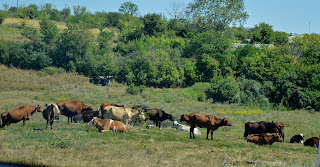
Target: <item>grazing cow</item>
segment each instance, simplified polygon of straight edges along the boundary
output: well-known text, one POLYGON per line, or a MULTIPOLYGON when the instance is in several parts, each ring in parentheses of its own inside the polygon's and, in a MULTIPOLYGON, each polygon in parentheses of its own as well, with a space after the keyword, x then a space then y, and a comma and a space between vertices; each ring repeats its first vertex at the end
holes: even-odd
POLYGON ((99 110, 94 111, 92 110, 88 110, 90 111, 85 111, 80 114, 76 115, 73 119, 74 122, 77 123, 81 121, 82 119, 84 123, 88 123, 89 122, 95 117, 101 118, 102 116, 99 110))
POLYGON ((319 138, 317 137, 312 137, 308 139, 304 142, 305 147, 306 146, 315 147, 315 145, 318 149, 319 147, 319 138))
POLYGON ((290 143, 299 143, 303 144, 304 138, 303 134, 297 134, 299 135, 295 135, 290 139, 290 143))
POLYGON ((194 134, 194 130, 196 126, 200 127, 201 128, 207 128, 207 135, 206 139, 210 139, 208 138, 210 131, 211 133, 211 140, 213 140, 213 131, 217 129, 222 126, 231 126, 232 124, 226 119, 225 118, 221 119, 211 115, 207 115, 196 113, 192 113, 189 115, 182 114, 181 117, 180 121, 185 121, 189 124, 191 125, 190 132, 190 139, 195 138, 194 134))
MULTIPOLYGON (((176 128, 176 130, 187 131, 185 132, 190 132, 190 126, 185 125, 181 124, 176 121, 174 121, 174 126, 173 124, 172 128, 176 128)), ((194 131, 195 135, 201 135, 201 132, 197 129, 199 128, 194 128, 194 131)))
POLYGON ((101 132, 106 132, 112 130, 110 131, 117 132, 126 132, 128 128, 126 128, 128 127, 119 121, 114 120, 110 119, 103 119, 99 120, 95 117, 86 125, 91 126, 98 128, 98 131, 101 132))
POLYGON ((145 120, 145 117, 143 111, 134 110, 134 109, 127 107, 120 107, 110 106, 106 106, 103 111, 102 116, 105 120, 105 118, 112 119, 119 121, 122 121, 127 125, 132 122, 133 122, 137 119, 140 119, 145 120))
POLYGON ((282 125, 282 127, 278 127, 280 126, 276 123, 272 122, 261 121, 259 122, 246 122, 245 125, 245 129, 244 136, 246 139, 248 135, 253 134, 271 133, 279 133, 279 134, 284 140, 283 127, 283 123, 281 123, 282 125))
POLYGON ((38 106, 23 106, 19 108, 9 111, 2 113, 1 116, 2 123, 1 127, 8 126, 12 123, 16 123, 21 121, 22 119, 23 121, 23 126, 25 126, 26 119, 27 120, 29 120, 35 112, 43 112, 43 110, 40 105, 36 105, 38 106))
POLYGON ((161 122, 167 119, 171 120, 173 122, 174 120, 172 114, 169 114, 165 112, 161 109, 152 108, 149 108, 145 109, 145 110, 148 117, 146 121, 148 120, 148 119, 153 121, 155 126, 156 126, 157 128, 158 126, 161 131, 161 122))
POLYGON ((46 130, 49 124, 49 122, 52 130, 52 125, 54 121, 54 120, 58 120, 60 115, 61 115, 59 108, 56 104, 50 103, 52 104, 45 104, 45 108, 46 107, 43 111, 43 118, 47 120, 46 128, 46 130))
POLYGON ((255 135, 250 137, 250 138, 247 139, 247 142, 251 142, 256 144, 258 145, 262 145, 267 144, 271 145, 275 142, 283 142, 282 137, 280 135, 276 134, 258 134, 260 135, 255 135))
POLYGON ((106 113, 112 106, 117 107, 126 107, 124 105, 120 105, 112 103, 104 103, 100 105, 100 109, 102 115, 102 119, 104 119, 103 114, 102 113, 106 113))
POLYGON ((70 118, 71 119, 70 122, 72 122, 74 116, 81 113, 85 111, 89 111, 93 110, 91 106, 88 106, 83 103, 79 101, 68 101, 64 102, 58 102, 57 104, 60 110, 62 115, 64 115, 68 117, 68 123, 70 118))

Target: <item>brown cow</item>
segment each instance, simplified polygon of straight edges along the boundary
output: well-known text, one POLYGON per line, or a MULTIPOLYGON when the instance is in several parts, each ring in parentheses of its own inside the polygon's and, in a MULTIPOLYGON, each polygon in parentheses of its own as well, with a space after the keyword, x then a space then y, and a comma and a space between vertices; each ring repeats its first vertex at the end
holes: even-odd
POLYGON ((95 117, 86 125, 91 126, 97 127, 99 132, 106 132, 112 130, 110 131, 117 132, 126 132, 128 128, 127 127, 127 126, 122 123, 122 122, 110 119, 104 119, 98 120, 97 117, 95 117))
POLYGON ((23 121, 23 126, 25 126, 26 119, 27 120, 29 120, 35 112, 43 112, 43 110, 40 105, 36 105, 38 106, 23 106, 19 108, 9 111, 5 112, 1 114, 2 123, 1 127, 8 126, 12 123, 16 123, 21 121, 22 119, 23 121))
POLYGON ((246 142, 251 142, 256 144, 258 145, 262 145, 267 144, 271 145, 275 142, 281 142, 283 141, 281 136, 277 134, 261 134, 253 136, 252 136, 246 140, 248 141, 246 142))
POLYGON ((189 115, 182 114, 181 117, 180 121, 186 121, 187 123, 191 125, 190 130, 190 138, 195 138, 194 133, 194 128, 197 126, 201 128, 207 128, 207 135, 206 139, 208 139, 209 134, 211 131, 211 140, 213 140, 213 131, 217 129, 222 126, 231 126, 232 124, 226 119, 225 118, 221 119, 211 115, 207 115, 196 113, 192 113, 189 115))
POLYGON ((84 123, 88 123, 89 122, 95 117, 101 118, 102 116, 100 112, 100 110, 95 110, 97 111, 91 110, 89 111, 85 111, 80 114, 76 115, 73 119, 74 122, 77 123, 81 121, 82 119, 84 123))
POLYGON ((245 125, 245 129, 244 136, 246 139, 248 135, 253 134, 271 133, 279 133, 279 134, 282 138, 284 141, 284 124, 281 122, 273 122, 262 121, 258 122, 246 122, 245 125))
POLYGON ((317 137, 312 137, 308 139, 304 142, 305 147, 306 146, 315 147, 315 145, 318 149, 319 147, 319 138, 317 137))
POLYGON ((58 102, 57 104, 61 112, 61 115, 64 115, 68 117, 68 123, 70 118, 71 118, 70 122, 72 122, 74 116, 81 113, 85 111, 90 111, 94 109, 90 106, 88 106, 83 103, 79 101, 67 101, 65 102, 58 102))

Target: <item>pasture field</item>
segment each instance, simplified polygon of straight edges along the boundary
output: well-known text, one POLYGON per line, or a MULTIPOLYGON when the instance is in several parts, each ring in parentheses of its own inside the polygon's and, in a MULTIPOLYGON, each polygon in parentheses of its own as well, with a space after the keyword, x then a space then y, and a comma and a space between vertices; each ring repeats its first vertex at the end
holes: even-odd
POLYGON ((320 119, 320 113, 302 110, 296 111, 276 111, 225 104, 214 104, 209 100, 201 102, 191 96, 192 92, 203 91, 202 87, 208 85, 204 83, 199 83, 190 88, 165 89, 149 88, 140 95, 131 95, 126 92, 127 86, 113 82, 111 86, 105 87, 91 84, 88 78, 77 74, 65 73, 48 75, 44 72, 21 70, 0 65, 0 113, 25 105, 32 105, 69 100, 79 100, 98 109, 99 105, 104 102, 122 104, 130 107, 139 104, 145 104, 155 108, 161 108, 168 113, 172 113, 177 121, 182 113, 188 114, 195 112, 214 115, 220 118, 225 117, 232 123, 232 127, 222 127, 215 131, 213 141, 205 139, 206 129, 200 129, 202 135, 189 140, 189 134, 170 128, 171 122, 165 120, 163 130, 153 129, 146 129, 145 125, 139 126, 129 126, 128 133, 98 133, 96 129, 83 123, 67 123, 67 117, 61 116, 60 121, 53 124, 53 129, 45 130, 46 122, 40 113, 35 113, 30 121, 26 121, 26 126, 22 128, 22 122, 0 129, 0 163, 23 164, 37 166, 175 166, 303 166, 317 166, 317 149, 297 144, 288 143, 291 136, 302 132, 306 138, 319 135, 320 119), (260 121, 258 120, 277 121, 285 122, 285 142, 271 145, 261 146, 246 142, 243 137, 245 121, 260 121))

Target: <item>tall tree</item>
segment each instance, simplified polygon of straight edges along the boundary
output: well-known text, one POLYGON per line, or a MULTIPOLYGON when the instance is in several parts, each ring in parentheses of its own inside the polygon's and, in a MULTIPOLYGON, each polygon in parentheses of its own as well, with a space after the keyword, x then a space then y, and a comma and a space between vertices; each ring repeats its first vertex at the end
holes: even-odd
POLYGON ((56 41, 59 31, 59 30, 55 24, 52 20, 49 20, 48 15, 44 14, 43 15, 40 21, 40 31, 42 35, 43 39, 43 43, 44 42, 49 45, 52 45, 56 41))
POLYGON ((193 23, 203 31, 214 30, 224 30, 227 26, 231 24, 235 24, 239 23, 241 26, 245 22, 249 15, 244 11, 244 0, 194 0, 194 2, 190 3, 187 9, 187 13, 192 17, 193 23))
POLYGON ((119 12, 126 14, 135 15, 139 14, 138 13, 138 6, 135 4, 129 1, 128 2, 122 3, 119 9, 119 12))

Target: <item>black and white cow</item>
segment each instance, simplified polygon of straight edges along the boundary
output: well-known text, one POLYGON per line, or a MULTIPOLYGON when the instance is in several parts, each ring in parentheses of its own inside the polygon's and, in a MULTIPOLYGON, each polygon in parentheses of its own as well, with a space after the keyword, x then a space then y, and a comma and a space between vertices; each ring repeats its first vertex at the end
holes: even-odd
POLYGON ((290 143, 299 143, 303 144, 304 140, 304 138, 303 134, 296 134, 298 135, 294 135, 290 140, 290 143))

